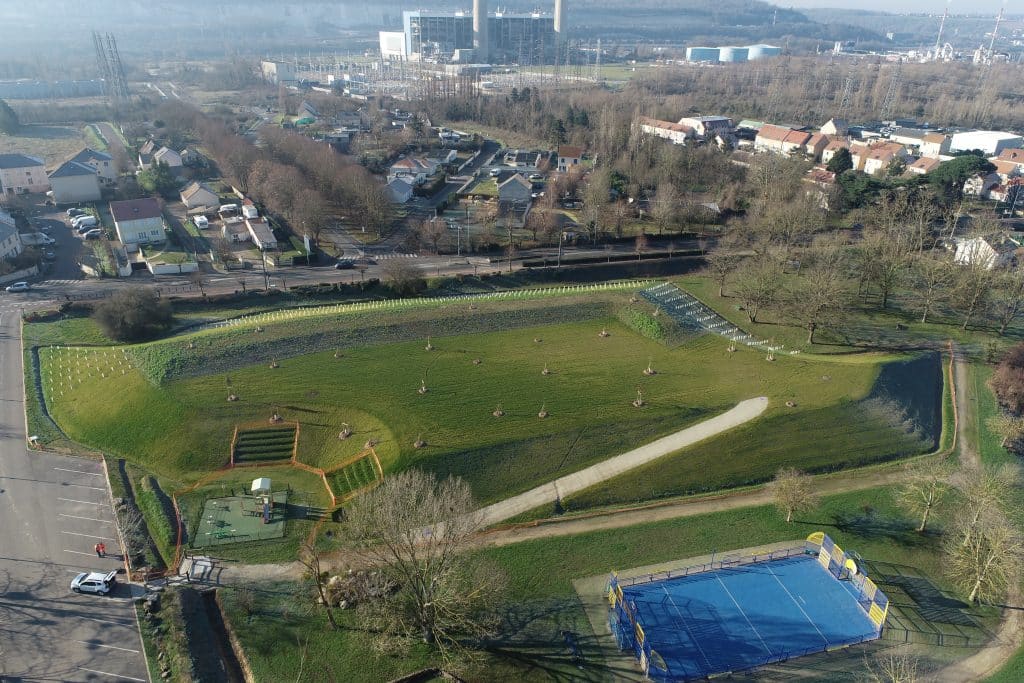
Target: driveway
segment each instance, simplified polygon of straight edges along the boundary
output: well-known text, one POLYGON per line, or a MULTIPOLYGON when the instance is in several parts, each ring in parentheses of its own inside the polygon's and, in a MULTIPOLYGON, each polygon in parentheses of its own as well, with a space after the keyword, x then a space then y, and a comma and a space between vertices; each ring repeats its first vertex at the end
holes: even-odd
POLYGON ((20 333, 17 314, 0 306, 0 413, 0 634, 0 680, 118 681, 149 681, 131 596, 142 589, 121 583, 109 597, 71 593, 70 580, 82 571, 109 571, 123 567, 109 493, 100 462, 26 450, 20 333), (103 541, 113 556, 100 559, 92 550, 95 543, 103 541))

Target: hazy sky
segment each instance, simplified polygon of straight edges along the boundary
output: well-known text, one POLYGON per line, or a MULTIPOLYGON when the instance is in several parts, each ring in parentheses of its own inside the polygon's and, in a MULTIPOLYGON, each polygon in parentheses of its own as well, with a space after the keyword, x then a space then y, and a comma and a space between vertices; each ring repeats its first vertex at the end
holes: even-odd
MULTIPOLYGON (((943 0, 769 0, 780 7, 811 8, 836 7, 850 9, 867 9, 897 12, 930 12, 941 13, 947 3, 943 0)), ((956 13, 990 13, 994 16, 1004 5, 1008 13, 1024 13, 1024 7, 1015 0, 1007 3, 1003 0, 951 0, 950 11, 956 13)))

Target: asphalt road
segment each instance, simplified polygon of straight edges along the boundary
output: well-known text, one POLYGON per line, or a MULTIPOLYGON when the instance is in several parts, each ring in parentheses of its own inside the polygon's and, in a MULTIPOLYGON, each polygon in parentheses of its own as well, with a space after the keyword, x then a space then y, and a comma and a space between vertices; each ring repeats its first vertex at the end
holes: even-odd
POLYGON ((20 333, 16 308, 6 300, 0 302, 0 681, 149 681, 131 597, 142 588, 119 583, 111 596, 74 594, 68 584, 81 571, 110 571, 123 566, 105 477, 99 462, 26 450, 20 333), (102 540, 113 557, 97 558, 92 546, 102 540))

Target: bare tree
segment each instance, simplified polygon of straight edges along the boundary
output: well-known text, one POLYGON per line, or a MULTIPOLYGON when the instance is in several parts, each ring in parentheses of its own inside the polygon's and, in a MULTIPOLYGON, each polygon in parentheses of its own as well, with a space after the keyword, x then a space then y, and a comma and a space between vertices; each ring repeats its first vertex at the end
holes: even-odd
POLYGON ((327 586, 329 575, 322 567, 321 560, 321 553, 314 540, 306 539, 300 546, 298 559, 305 569, 305 578, 312 583, 317 593, 319 603, 324 607, 331 629, 337 631, 338 625, 333 612, 333 608, 328 593, 327 586))
POLYGON ((983 465, 962 468, 954 477, 954 484, 961 494, 960 512, 957 522, 958 534, 963 545, 968 545, 974 535, 982 525, 982 520, 986 515, 999 513, 1006 508, 1011 494, 1019 479, 1019 473, 1017 467, 1008 463, 1001 466, 983 465))
POLYGON ((382 269, 383 280, 394 292, 400 295, 410 295, 420 291, 424 284, 423 276, 417 268, 406 261, 401 259, 393 259, 386 262, 382 269))
POLYGON ((952 487, 950 467, 944 461, 926 460, 907 466, 907 478, 895 493, 897 503, 907 511, 920 517, 920 522, 916 530, 920 533, 925 532, 931 513, 941 505, 952 487))
POLYGON ((769 487, 773 495, 776 506, 786 515, 786 522, 791 523, 794 513, 811 510, 818 505, 818 497, 813 488, 813 481, 810 476, 794 468, 785 467, 779 469, 769 487))
POLYGON ((886 648, 870 658, 865 657, 862 680, 866 683, 917 683, 921 678, 918 673, 919 661, 917 656, 912 652, 903 648, 886 648))
POLYGON ((1001 510, 991 509, 986 511, 972 530, 951 535, 945 545, 946 565, 951 578, 963 590, 968 593, 968 600, 973 603, 1000 599, 1004 597, 1008 588, 1016 579, 1022 554, 1018 531, 1001 510), (960 540, 963 533, 967 534, 964 540, 960 540))
POLYGON ((635 245, 634 243, 635 250, 638 260, 640 260, 644 252, 648 247, 648 239, 646 234, 642 230, 637 235, 635 239, 635 245))
POLYGON ((978 262, 963 264, 959 269, 956 283, 952 291, 952 302, 954 306, 963 316, 962 329, 966 330, 975 317, 984 311, 990 301, 995 283, 996 274, 987 268, 986 264, 978 262))
POLYGON ((1009 271, 1000 274, 996 279, 994 291, 994 308, 995 316, 999 323, 999 335, 1004 335, 1010 324, 1020 315, 1022 306, 1024 302, 1024 272, 1017 267, 1009 271))
POLYGON ((753 259, 749 259, 736 271, 734 288, 744 307, 748 320, 752 323, 757 322, 757 316, 761 309, 774 302, 781 288, 782 271, 779 263, 768 257, 759 257, 753 259))
POLYGON ((922 255, 917 258, 913 263, 911 274, 912 291, 921 309, 921 323, 926 323, 935 306, 948 298, 950 289, 956 281, 956 274, 949 259, 922 255))
POLYGON ((887 308, 890 296, 899 285, 905 276, 911 259, 911 248, 902 236, 888 232, 876 231, 867 236, 862 245, 866 258, 866 278, 877 288, 883 310, 887 308))
POLYGON ((707 268, 712 278, 719 285, 719 297, 724 297, 724 288, 728 279, 736 270, 739 265, 743 260, 742 256, 732 253, 725 252, 718 248, 706 257, 707 268))
POLYGON ((482 529, 482 520, 467 484, 458 477, 437 481, 433 475, 416 470, 408 470, 387 478, 376 488, 359 497, 349 512, 348 525, 355 552, 378 568, 398 586, 396 593, 381 605, 390 630, 408 636, 416 636, 425 643, 437 645, 445 656, 466 637, 483 635, 491 631, 490 609, 501 590, 501 574, 492 568, 481 564, 479 555, 468 552, 474 535, 482 529))
POLYGON ((822 326, 835 323, 841 316, 845 309, 849 295, 843 281, 838 251, 829 250, 819 254, 811 268, 806 269, 803 275, 790 291, 789 307, 792 313, 808 331, 807 344, 813 344, 815 332, 822 326))
POLYGON ((665 231, 674 232, 682 225, 681 216, 681 210, 683 202, 680 193, 676 187, 670 183, 664 182, 659 185, 656 195, 650 200, 650 209, 652 217, 659 227, 659 233, 664 233, 665 231))
POLYGON ((416 227, 416 232, 421 242, 428 245, 435 254, 439 253, 440 243, 447 235, 447 230, 445 221, 441 219, 436 218, 421 220, 416 227))
POLYGON ((206 297, 205 291, 206 279, 204 273, 198 268, 190 274, 189 279, 192 285, 200 290, 201 296, 206 297))
POLYGON ((1024 434, 1024 418, 1000 412, 1000 413, 989 418, 986 423, 989 429, 1002 437, 1001 446, 1006 448, 1019 440, 1024 434))

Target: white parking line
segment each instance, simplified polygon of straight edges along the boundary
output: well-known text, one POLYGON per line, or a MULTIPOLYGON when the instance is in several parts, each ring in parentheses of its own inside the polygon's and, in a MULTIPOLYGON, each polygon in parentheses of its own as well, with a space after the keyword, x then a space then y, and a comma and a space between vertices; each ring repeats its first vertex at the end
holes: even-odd
POLYGON ((137 654, 140 652, 138 650, 108 645, 92 641, 75 640, 74 642, 77 642, 86 645, 118 650, 137 654))
POLYGON ((78 532, 61 531, 60 533, 77 536, 91 538, 95 538, 99 540, 104 540, 114 542, 118 542, 114 539, 98 536, 92 534, 76 533, 78 532))
POLYGON ((68 483, 64 483, 63 485, 75 487, 86 488, 94 490, 102 491, 106 490, 104 488, 91 486, 83 485, 68 483))
POLYGON ((67 552, 75 554, 86 555, 93 555, 96 553, 91 553, 85 552, 66 549, 63 549, 63 552, 67 552))
POLYGON ((92 617, 86 617, 84 616, 80 618, 101 623, 126 627, 131 628, 135 624, 101 619, 92 617))
POLYGON ((64 468, 54 467, 53 469, 60 471, 71 472, 92 476, 103 476, 102 473, 96 473, 90 472, 64 468))
POLYGON ((148 683, 145 679, 136 678, 128 676, 115 674, 108 672, 90 669, 82 667, 78 667, 80 670, 96 674, 113 677, 113 678, 134 681, 141 683, 148 683))
POLYGON ((71 515, 60 513, 59 512, 59 516, 77 519, 109 524, 113 523, 112 520, 105 520, 87 517, 71 515))
POLYGON ((96 502, 77 500, 75 499, 57 498, 58 501, 77 503, 93 505, 105 505, 105 502, 96 502))

